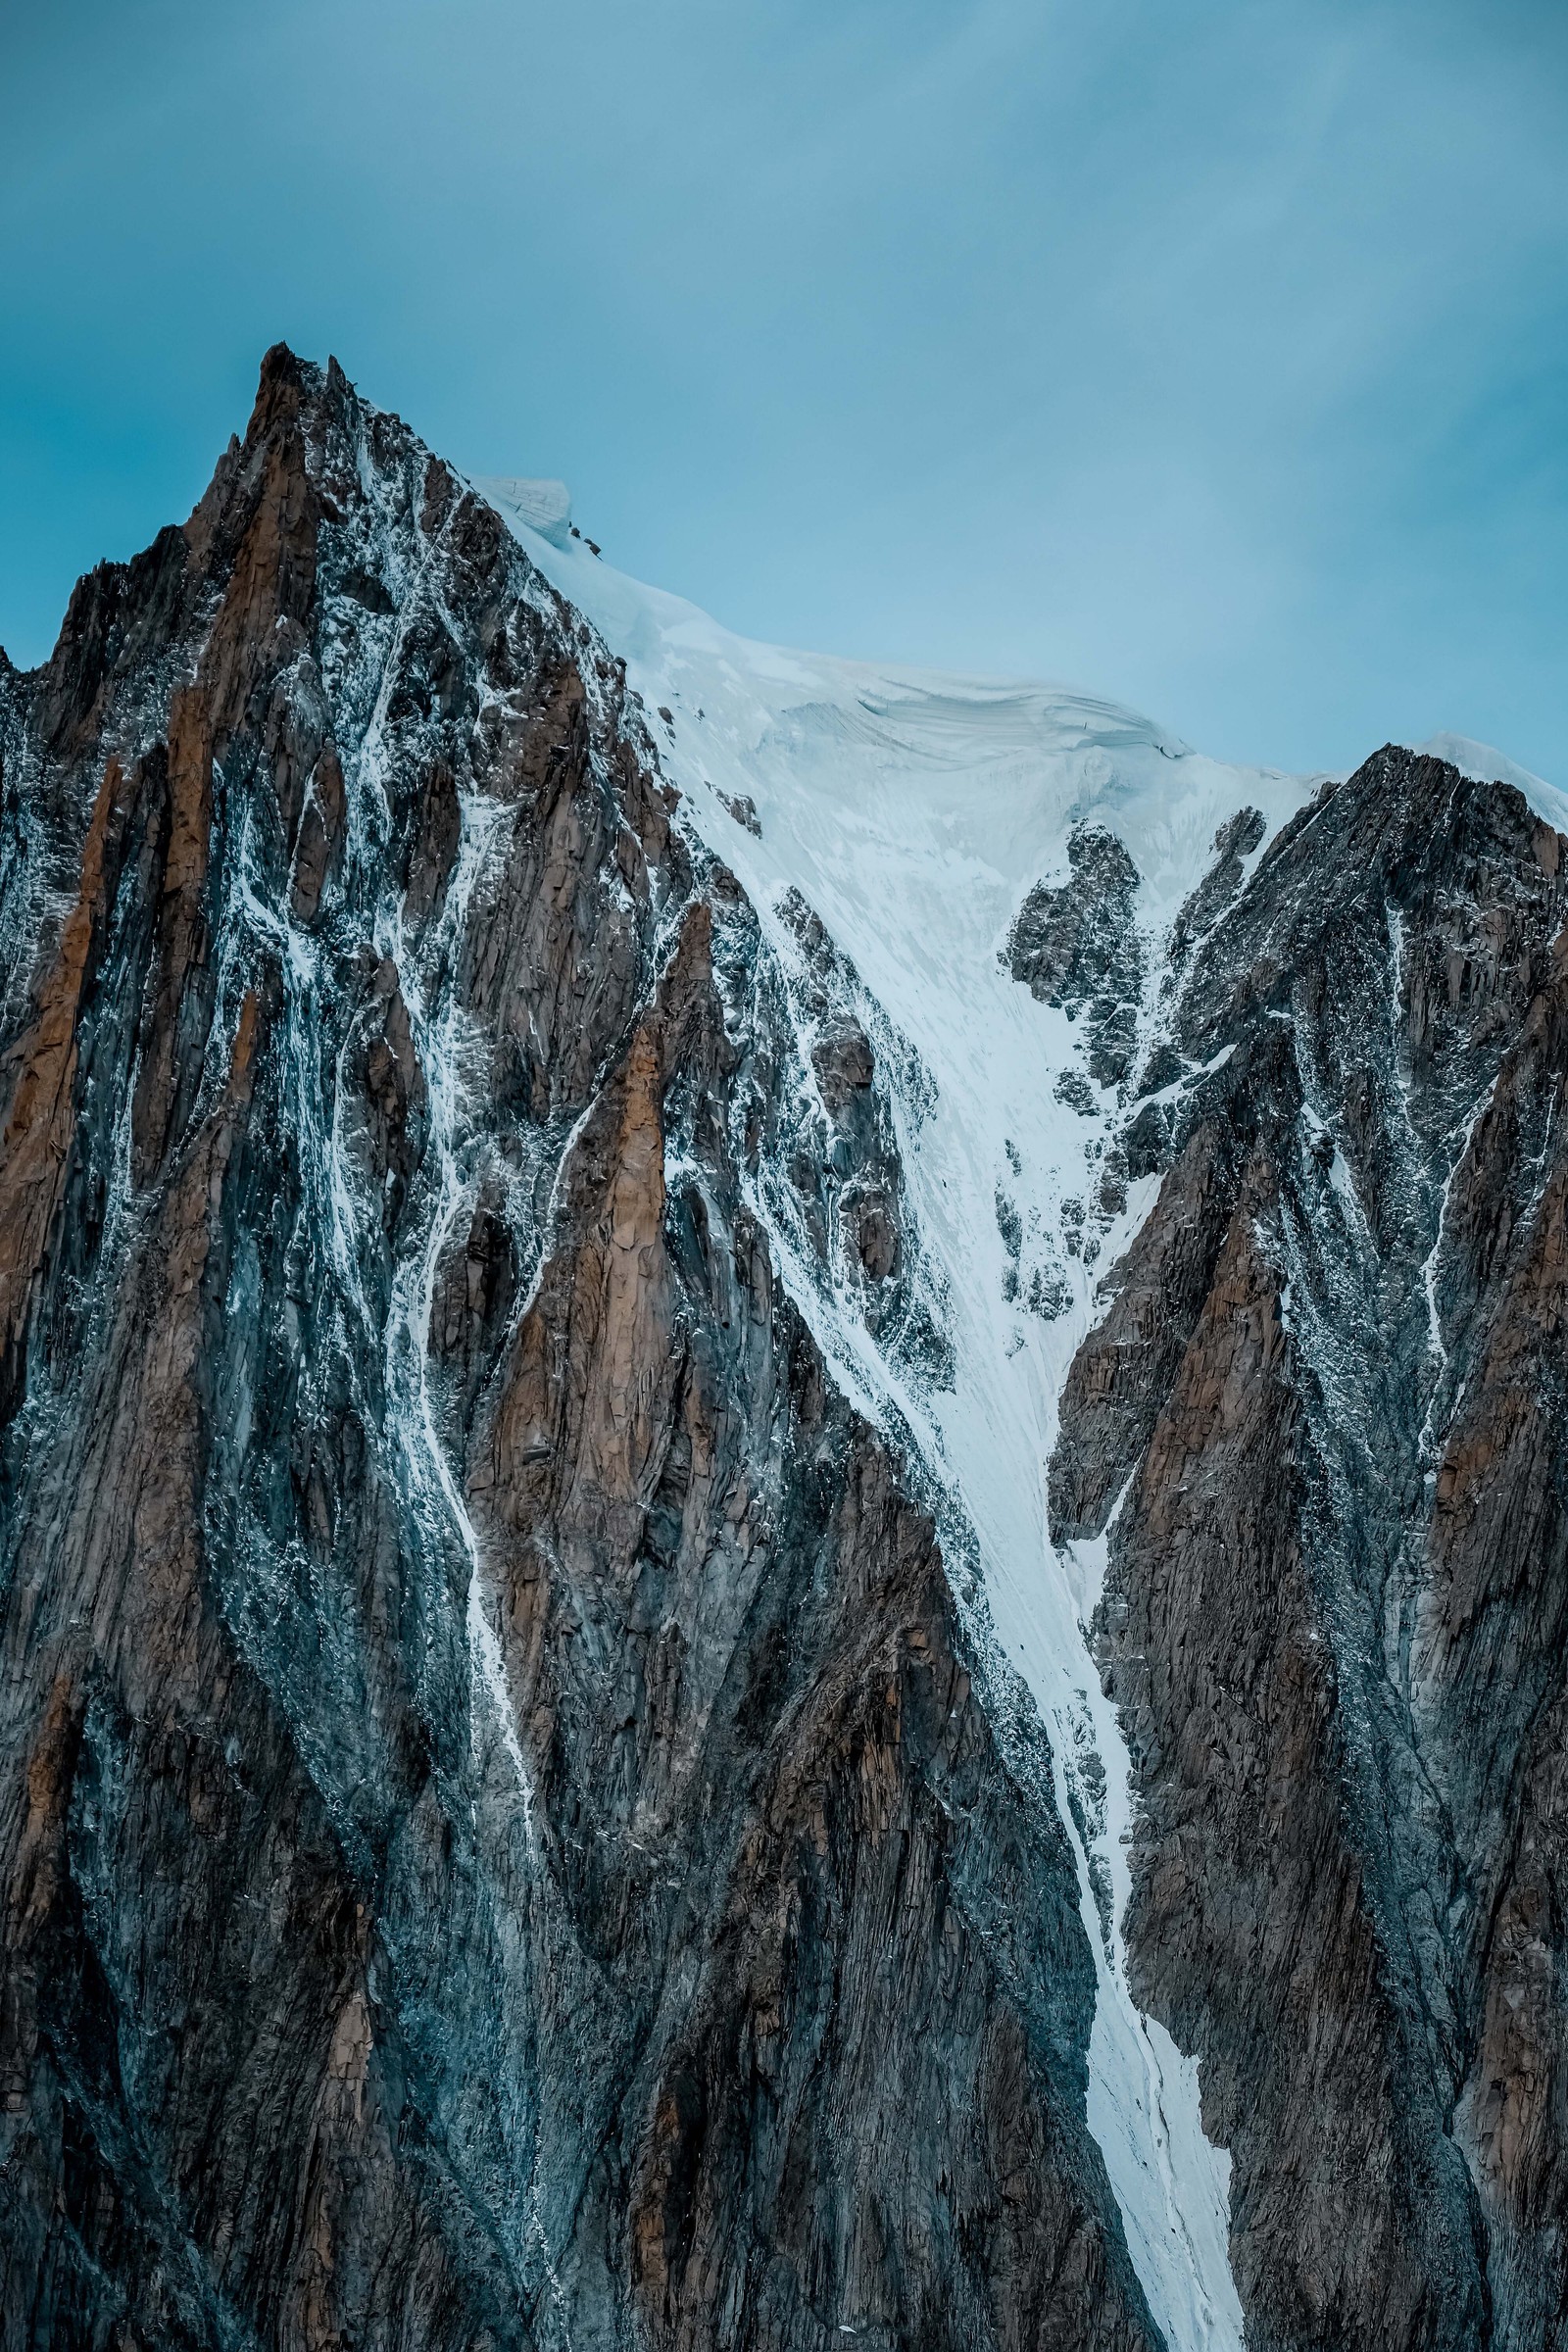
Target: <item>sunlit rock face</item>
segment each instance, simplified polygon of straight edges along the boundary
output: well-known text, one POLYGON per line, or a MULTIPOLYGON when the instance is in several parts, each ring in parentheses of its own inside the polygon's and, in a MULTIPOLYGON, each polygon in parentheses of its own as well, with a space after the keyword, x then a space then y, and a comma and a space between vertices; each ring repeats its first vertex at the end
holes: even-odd
POLYGON ((1568 1768, 1562 1090, 1568 1033, 1557 833, 1522 792, 1392 748, 1338 785, 1219 769, 1109 706, 748 649, 597 564, 559 483, 466 483, 343 379, 274 351, 253 416, 188 524, 80 583, 52 662, 0 689, 0 2346, 183 2352, 240 2346, 1146 2352, 1237 2347, 1553 2347, 1567 2324, 1563 1885, 1568 1768))

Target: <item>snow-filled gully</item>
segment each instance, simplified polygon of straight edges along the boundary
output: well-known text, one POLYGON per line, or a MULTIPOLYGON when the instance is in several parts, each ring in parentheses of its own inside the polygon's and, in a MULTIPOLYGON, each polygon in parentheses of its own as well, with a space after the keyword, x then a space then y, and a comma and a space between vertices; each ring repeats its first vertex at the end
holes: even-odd
POLYGON ((1083 1918, 1099 1975, 1088 2103, 1139 2277, 1171 2352, 1240 2352, 1243 2319, 1227 2257, 1228 2157, 1202 2136, 1195 2067, 1130 1997, 1120 1925, 1129 1890, 1124 1841, 1132 1805, 1127 1748, 1087 1646, 1106 1544, 1053 1543, 1045 1479, 1065 1371, 1098 1310, 1096 1288, 1152 1203, 1153 1179, 1137 1186, 1089 1265, 1070 1246, 1096 1190, 1116 1105, 1097 1088, 1088 1113, 1056 1101, 1055 1080, 1082 1067, 1072 1024, 1014 982, 998 956, 1020 901, 1035 880, 1060 878, 1072 824, 1091 817, 1118 833, 1143 877, 1139 918, 1153 943, 1210 860, 1215 828, 1244 805, 1262 808, 1270 835, 1310 790, 1308 781, 1224 767, 1171 743, 1128 711, 1059 691, 891 672, 747 644, 680 601, 630 582, 573 543, 542 538, 499 485, 484 485, 532 559, 626 661, 691 825, 746 886, 782 966, 798 953, 779 906, 799 890, 858 971, 868 1030, 890 1024, 934 1084, 935 1102, 900 1099, 894 1055, 885 1054, 914 1227, 948 1299, 955 1385, 917 1393, 875 1344, 855 1300, 804 1261, 768 1211, 779 1271, 855 1402, 913 1446, 981 1571, 992 1637, 1023 1679, 1051 1734, 1057 1808, 1078 1859, 1083 1918), (1057 1312, 1048 1321, 1027 1304, 1031 1267, 1057 1312), (1079 1772, 1091 1748, 1105 1774, 1102 1802, 1079 1772), (731 812, 741 799, 756 807, 760 835, 731 812), (1111 1893, 1104 1927, 1094 1882, 1111 1893))
MULTIPOLYGON (((1226 2258, 1227 2162, 1200 2130, 1195 2071, 1130 2000, 1118 1929, 1106 1950, 1066 1776, 1086 1720, 1107 1780, 1101 1866, 1109 1872, 1115 1917, 1129 1891, 1120 1836, 1131 1812, 1126 1749, 1087 1649, 1084 1628, 1097 1600, 1104 1544, 1056 1550, 1050 1539, 1044 1475, 1060 1383, 1093 1311, 1090 1284, 1070 1257, 1057 1260, 1073 1291, 1069 1311, 1048 1325, 1005 1298, 1005 1250, 996 1208, 999 1188, 1015 1197, 1027 1243, 1059 1227, 1060 1200, 1088 1191, 1104 1128, 1055 1104, 1040 1033, 1067 1026, 1029 998, 998 965, 997 935, 1008 912, 972 873, 968 890, 950 891, 941 836, 922 838, 906 822, 878 837, 858 811, 837 840, 818 819, 787 878, 801 887, 937 1084, 933 1109, 895 1102, 916 1229, 945 1271, 956 1360, 956 1391, 912 1401, 878 1356, 852 1301, 835 1315, 807 1270, 780 1250, 780 1269, 853 1395, 881 1392, 972 1529, 995 1637, 1027 1683, 1053 1734, 1057 1811, 1077 1851, 1082 1911, 1101 1980, 1090 2055, 1090 2119, 1122 2209, 1131 2251, 1154 2313, 1172 2347, 1241 2345, 1243 2323, 1226 2258)), ((748 883, 767 921, 785 875, 767 873, 766 846, 782 812, 764 813, 761 849, 711 822, 714 802, 694 793, 694 818, 748 883)), ((1130 1239, 1136 1208, 1110 1250, 1130 1239)), ((1062 1067, 1072 1045, 1054 1039, 1062 1067)))

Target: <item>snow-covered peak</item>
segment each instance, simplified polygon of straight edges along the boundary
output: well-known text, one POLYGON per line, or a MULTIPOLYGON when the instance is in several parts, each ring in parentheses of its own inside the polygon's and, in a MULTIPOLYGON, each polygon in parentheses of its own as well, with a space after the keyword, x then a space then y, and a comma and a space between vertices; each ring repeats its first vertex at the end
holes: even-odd
POLYGON ((1242 805, 1262 808, 1270 835, 1320 780, 1212 760, 1137 711, 1064 685, 968 676, 802 653, 742 638, 682 598, 635 581, 595 558, 582 541, 542 536, 515 498, 479 481, 546 574, 622 657, 652 714, 667 709, 682 787, 754 800, 764 832, 793 831, 810 858, 825 810, 912 844, 910 829, 984 866, 1004 900, 1046 873, 1078 821, 1099 820, 1119 834, 1143 876, 1147 918, 1169 916, 1208 866, 1215 829, 1242 805))
POLYGON ((1568 828, 1568 795, 1519 764, 1495 748, 1451 732, 1440 732, 1413 749, 1443 760, 1465 776, 1481 783, 1505 782, 1521 792, 1535 809, 1560 828, 1568 828))

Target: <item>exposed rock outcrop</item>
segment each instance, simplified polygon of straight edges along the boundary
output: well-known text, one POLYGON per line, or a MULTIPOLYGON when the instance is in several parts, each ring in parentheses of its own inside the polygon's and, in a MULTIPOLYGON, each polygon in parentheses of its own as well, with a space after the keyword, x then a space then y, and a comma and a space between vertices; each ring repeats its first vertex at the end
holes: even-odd
POLYGON ((689 835, 619 664, 530 565, 491 510, 395 421, 281 349, 269 356, 252 423, 187 526, 83 583, 44 670, 0 676, 4 1141, 0 1151, 0 1889, 6 1968, 0 2007, 0 2338, 7 2346, 323 2347, 1024 2345, 1151 2352, 1157 2340, 1084 2109, 1094 1967, 1047 1752, 969 1601, 959 1608, 922 1493, 893 1443, 858 1417, 781 1285, 761 1203, 920 1382, 941 1378, 943 1342, 855 978, 803 905, 782 963, 734 879, 689 835))
POLYGON ((1020 907, 1007 943, 1007 958, 1012 973, 1040 1001, 1062 1008, 1072 1020, 1085 1017, 1088 1068, 1099 1085, 1114 1085, 1124 1076, 1132 1054, 1146 959, 1135 918, 1139 872, 1117 835, 1101 825, 1079 824, 1066 843, 1070 879, 1056 888, 1038 883, 1020 907))
POLYGON ((194 2352, 256 2346, 627 2352, 1213 2351, 1290 2352, 1550 2352, 1568 2328, 1568 1684, 1564 841, 1513 791, 1391 748, 1338 787, 1216 770, 1107 705, 764 660, 628 670, 539 565, 610 575, 510 492, 516 529, 391 417, 282 349, 191 520, 78 585, 51 662, 0 689, 0 2346, 194 2352), (964 745, 983 720, 1018 818, 1002 874, 964 745), (925 913, 908 955, 884 953, 908 901, 925 913), (814 759, 814 818, 779 787, 814 759))
POLYGON ((1131 1738, 1139 1788, 1128 1945, 1140 1993, 1201 2057, 1205 2123, 1233 2152, 1232 2256, 1254 2345, 1546 2347, 1568 2324, 1568 1995, 1562 1923, 1568 1544, 1563 1465, 1564 1153, 1559 1115, 1568 1059, 1561 840, 1509 786, 1478 786, 1438 761, 1389 749, 1285 827, 1231 908, 1194 948, 1172 1022, 1176 1047, 1201 1078, 1180 1098, 1170 1171, 1068 1379, 1051 1485, 1059 1533, 1097 1533, 1123 1489, 1099 1629, 1102 1660, 1131 1738))

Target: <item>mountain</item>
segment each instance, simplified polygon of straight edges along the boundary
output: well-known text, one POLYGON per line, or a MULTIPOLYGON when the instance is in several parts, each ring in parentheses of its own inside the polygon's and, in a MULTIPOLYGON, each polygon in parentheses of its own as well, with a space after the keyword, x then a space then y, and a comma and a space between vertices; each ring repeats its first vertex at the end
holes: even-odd
POLYGON ((188 523, 79 583, 49 663, 0 671, 0 2345, 21 2347, 802 2352, 1334 2346, 1543 2352, 1568 2329, 1568 1519, 1565 831, 1557 796, 1468 745, 1383 749, 1347 780, 1226 768, 1120 709, 1066 691, 876 669, 751 645, 601 563, 557 483, 467 483, 345 381, 275 349, 251 420, 188 523))

